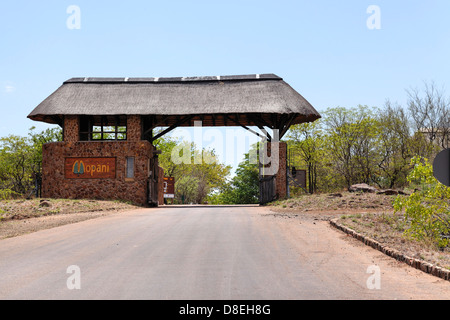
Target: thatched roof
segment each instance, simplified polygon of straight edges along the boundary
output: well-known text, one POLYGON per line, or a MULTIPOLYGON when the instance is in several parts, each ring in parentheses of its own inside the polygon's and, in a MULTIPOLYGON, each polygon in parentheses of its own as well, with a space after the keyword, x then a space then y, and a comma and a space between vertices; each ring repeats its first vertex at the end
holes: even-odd
POLYGON ((320 116, 313 106, 281 78, 272 74, 206 77, 180 78, 73 78, 66 81, 53 93, 41 103, 29 114, 28 119, 50 123, 62 123, 63 115, 141 115, 154 117, 153 122, 165 126, 172 125, 178 122, 182 125, 192 125, 192 121, 199 119, 204 121, 203 125, 232 126, 238 125, 235 120, 239 120, 239 125, 279 127, 280 122, 293 124, 317 120, 320 116), (179 121, 181 116, 191 116, 188 122, 179 121))

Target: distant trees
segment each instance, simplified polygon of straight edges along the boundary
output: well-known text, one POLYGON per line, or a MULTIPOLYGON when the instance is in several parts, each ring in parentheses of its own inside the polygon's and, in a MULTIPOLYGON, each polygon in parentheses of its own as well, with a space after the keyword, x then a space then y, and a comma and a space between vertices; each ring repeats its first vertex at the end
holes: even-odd
POLYGON ((250 152, 244 155, 244 159, 238 166, 234 177, 228 182, 222 185, 218 192, 211 194, 208 201, 213 204, 257 204, 259 201, 259 169, 258 164, 250 162, 250 152))
POLYGON ((212 192, 221 188, 226 182, 227 177, 230 173, 231 167, 221 163, 214 151, 205 149, 199 150, 194 143, 179 140, 169 136, 163 136, 155 142, 156 148, 162 151, 159 157, 159 164, 164 170, 165 177, 175 177, 175 200, 179 203, 204 203, 212 192))
POLYGON ((28 195, 35 187, 36 179, 40 178, 42 162, 42 145, 47 142, 62 141, 62 132, 60 128, 50 128, 38 133, 33 126, 29 131, 28 136, 24 137, 15 135, 10 135, 6 137, 0 138, 0 190, 10 190, 14 193, 22 195, 28 195))
POLYGON ((410 168, 410 160, 414 153, 414 135, 411 130, 409 120, 405 110, 398 105, 394 106, 387 100, 384 108, 381 109, 377 117, 379 126, 378 147, 377 164, 378 172, 377 185, 389 188, 402 187, 407 184, 406 176, 410 168))
MULTIPOLYGON (((426 83, 424 88, 421 92, 417 89, 412 89, 408 91, 408 108, 412 118, 415 131, 424 133, 428 142, 427 147, 432 147, 433 142, 442 148, 446 148, 449 147, 450 124, 450 99, 444 96, 445 94, 443 89, 437 89, 435 83, 430 84, 426 83)), ((434 151, 427 149, 428 153, 434 151)))
POLYGON ((355 183, 366 183, 385 188, 402 188, 409 184, 407 177, 412 168, 411 159, 415 156, 432 159, 443 148, 449 147, 450 129, 450 102, 441 90, 437 90, 434 84, 426 85, 422 91, 416 90, 408 91, 407 109, 387 101, 382 108, 363 106, 352 108, 337 107, 328 109, 322 114, 323 118, 311 124, 293 125, 286 137, 289 146, 299 157, 308 173, 308 191, 312 193, 316 191, 330 191, 346 188, 355 183))
POLYGON ((293 127, 289 132, 288 138, 291 142, 290 147, 297 150, 301 160, 305 163, 307 171, 309 172, 308 179, 309 192, 314 193, 317 189, 318 168, 323 162, 323 157, 325 150, 323 135, 322 121, 319 120, 314 122, 301 124, 293 127))

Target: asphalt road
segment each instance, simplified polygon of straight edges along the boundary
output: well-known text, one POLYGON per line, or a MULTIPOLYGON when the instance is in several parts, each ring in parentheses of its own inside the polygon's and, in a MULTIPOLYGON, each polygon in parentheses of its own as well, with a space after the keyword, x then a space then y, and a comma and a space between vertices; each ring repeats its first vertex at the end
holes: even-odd
POLYGON ((404 265, 350 238, 330 227, 328 222, 305 216, 289 218, 271 213, 267 208, 241 206, 237 207, 196 207, 141 209, 90 220, 0 241, 0 299, 215 299, 219 300, 262 299, 282 300, 323 299, 450 299, 450 282, 436 278, 404 265))

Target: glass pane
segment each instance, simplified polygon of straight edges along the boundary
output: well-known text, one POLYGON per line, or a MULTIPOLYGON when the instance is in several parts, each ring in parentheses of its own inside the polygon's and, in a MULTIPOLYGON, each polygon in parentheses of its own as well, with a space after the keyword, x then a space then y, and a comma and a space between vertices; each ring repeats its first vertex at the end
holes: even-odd
POLYGON ((126 177, 129 178, 134 178, 134 157, 127 157, 126 160, 126 177))
POLYGON ((106 140, 115 140, 115 133, 104 133, 103 135, 103 139, 106 140))

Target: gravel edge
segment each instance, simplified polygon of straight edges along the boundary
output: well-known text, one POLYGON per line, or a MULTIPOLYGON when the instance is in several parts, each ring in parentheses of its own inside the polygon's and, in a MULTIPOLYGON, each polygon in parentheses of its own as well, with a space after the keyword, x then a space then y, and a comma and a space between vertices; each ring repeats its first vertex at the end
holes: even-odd
POLYGON ((389 256, 414 268, 422 271, 429 274, 440 278, 445 280, 450 281, 450 270, 431 264, 431 263, 414 258, 408 256, 395 249, 388 247, 369 237, 363 235, 357 232, 352 229, 338 223, 337 220, 339 219, 330 219, 330 225, 335 228, 362 242, 366 245, 371 247, 389 256))

